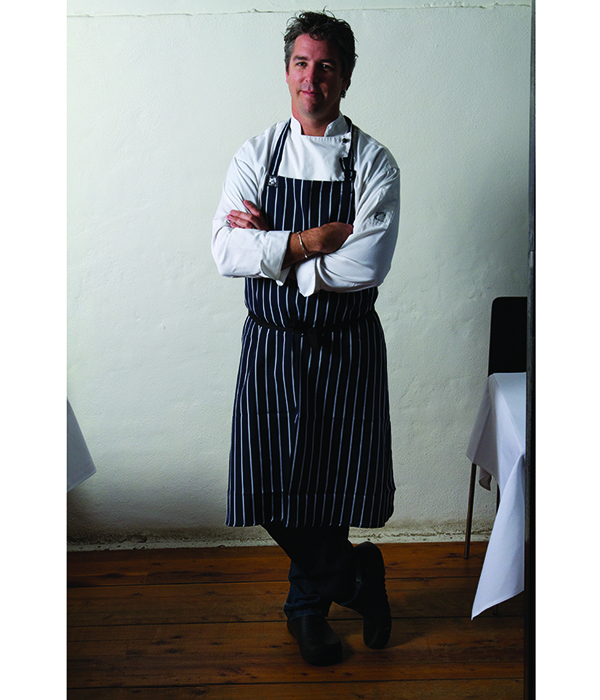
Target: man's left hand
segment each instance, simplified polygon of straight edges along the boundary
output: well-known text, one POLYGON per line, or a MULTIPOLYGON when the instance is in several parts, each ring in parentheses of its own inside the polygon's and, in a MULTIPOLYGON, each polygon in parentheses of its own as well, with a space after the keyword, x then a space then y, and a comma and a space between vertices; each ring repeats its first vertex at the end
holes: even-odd
POLYGON ((254 229, 264 231, 270 230, 268 226, 265 218, 261 211, 251 202, 247 200, 243 200, 244 207, 249 211, 245 212, 232 209, 227 217, 227 220, 231 228, 237 228, 254 229))

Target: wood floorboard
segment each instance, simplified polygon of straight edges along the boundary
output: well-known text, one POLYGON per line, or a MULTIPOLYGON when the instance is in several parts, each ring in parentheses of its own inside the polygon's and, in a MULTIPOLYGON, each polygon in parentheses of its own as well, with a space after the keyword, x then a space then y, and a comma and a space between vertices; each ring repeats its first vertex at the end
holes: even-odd
MULTIPOLYGON (((307 666, 298 663, 297 645, 282 623, 232 623, 214 624, 77 628, 69 635, 68 652, 72 659, 68 673, 75 688, 101 685, 160 686, 172 684, 175 679, 183 685, 230 682, 258 683, 267 678, 272 682, 302 682, 307 676, 307 666)), ((405 679, 490 677, 517 677, 522 670, 521 622, 513 618, 477 620, 477 625, 466 619, 439 618, 395 621, 390 643, 384 651, 367 650, 362 643, 362 621, 338 621, 334 628, 342 640, 347 663, 309 671, 312 679, 398 680, 405 679)))
POLYGON ((362 641, 362 621, 352 612, 333 605, 330 619, 344 646, 343 663, 318 669, 301 661, 295 640, 287 632, 281 608, 287 589, 287 560, 275 547, 221 548, 214 550, 156 550, 80 553, 68 554, 68 698, 75 700, 185 700, 201 697, 211 700, 268 700, 361 698, 380 699, 512 700, 523 695, 523 602, 521 596, 500 605, 496 616, 491 611, 471 621, 470 612, 485 550, 485 543, 475 543, 474 556, 465 561, 456 542, 381 546, 387 566, 387 587, 395 623, 389 645, 382 651, 367 650, 362 641))
POLYGON ((347 682, 334 683, 308 682, 301 685, 291 683, 253 685, 207 685, 171 688, 113 688, 71 689, 68 693, 68 700, 197 700, 201 697, 205 700, 308 700, 397 700, 521 700, 523 696, 522 681, 515 679, 479 679, 471 680, 454 679, 450 680, 347 682))
MULTIPOLYGON (((69 589, 67 596, 68 604, 68 625, 73 626, 159 624, 244 621, 272 621, 285 619, 282 607, 287 594, 288 582, 271 582, 217 583, 197 584, 128 586, 124 589, 113 586, 106 587, 69 589)), ((388 579, 387 586, 393 616, 398 617, 469 617, 477 585, 477 579, 452 577, 448 579, 388 579)), ((498 615, 523 615, 522 595, 499 606, 498 615)), ((357 618, 357 613, 333 604, 330 614, 331 619, 357 618)), ((490 609, 483 614, 488 617, 493 614, 490 609)))
MULTIPOLYGON (((68 585, 73 587, 88 586, 126 585, 209 582, 279 581, 286 580, 289 563, 286 557, 278 547, 225 547, 221 548, 166 550, 133 550, 131 560, 126 557, 124 551, 74 552, 68 554, 68 585)), ((463 559, 463 543, 422 543, 416 552, 414 544, 385 544, 379 545, 385 559, 388 578, 455 576, 479 576, 487 543, 476 542, 471 544, 471 554, 468 560, 463 559)))

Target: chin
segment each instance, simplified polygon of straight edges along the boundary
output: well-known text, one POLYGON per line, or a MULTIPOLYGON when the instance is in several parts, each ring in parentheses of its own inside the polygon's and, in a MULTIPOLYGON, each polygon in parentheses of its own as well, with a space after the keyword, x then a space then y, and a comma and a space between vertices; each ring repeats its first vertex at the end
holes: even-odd
POLYGON ((311 100, 303 102, 304 111, 309 114, 314 114, 323 111, 323 104, 319 101, 311 100))

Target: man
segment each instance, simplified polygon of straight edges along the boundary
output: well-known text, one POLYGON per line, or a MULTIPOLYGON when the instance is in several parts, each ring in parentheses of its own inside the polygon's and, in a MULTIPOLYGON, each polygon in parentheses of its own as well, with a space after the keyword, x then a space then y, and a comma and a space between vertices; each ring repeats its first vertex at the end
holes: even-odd
POLYGON ((363 639, 370 648, 384 648, 391 632, 391 616, 385 588, 385 566, 379 549, 369 541, 354 547, 348 540, 349 527, 382 527, 392 513, 395 488, 392 469, 385 340, 374 306, 378 286, 389 271, 397 236, 399 213, 399 172, 391 153, 340 114, 340 101, 349 87, 356 58, 354 38, 350 25, 326 13, 305 12, 289 20, 285 37, 286 78, 291 97, 292 116, 242 145, 230 165, 213 228, 212 251, 221 275, 245 278, 245 302, 249 313, 243 329, 241 358, 235 397, 230 462, 227 523, 234 526, 262 525, 290 556, 290 591, 283 611, 305 661, 321 666, 342 660, 342 644, 326 620, 332 600, 363 615, 363 639))

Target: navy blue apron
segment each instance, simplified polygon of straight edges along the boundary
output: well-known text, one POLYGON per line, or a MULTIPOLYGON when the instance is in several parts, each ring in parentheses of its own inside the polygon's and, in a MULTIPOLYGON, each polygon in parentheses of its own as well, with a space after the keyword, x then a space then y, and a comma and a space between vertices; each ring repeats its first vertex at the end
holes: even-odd
MULTIPOLYGON (((287 526, 347 525, 361 527, 382 527, 393 512, 394 485, 392 465, 386 351, 382 327, 374 307, 378 292, 376 287, 354 292, 335 293, 322 290, 308 297, 301 295, 291 275, 282 286, 267 278, 246 278, 245 301, 249 314, 243 329, 241 357, 234 403, 227 511, 227 525, 255 525, 279 519, 287 526)), ((271 230, 301 231, 335 221, 353 224, 355 214, 354 191, 355 128, 351 126, 351 141, 348 156, 341 161, 345 179, 338 181, 308 181, 278 176, 284 144, 291 125, 287 123, 280 136, 270 162, 260 204, 271 230)))

